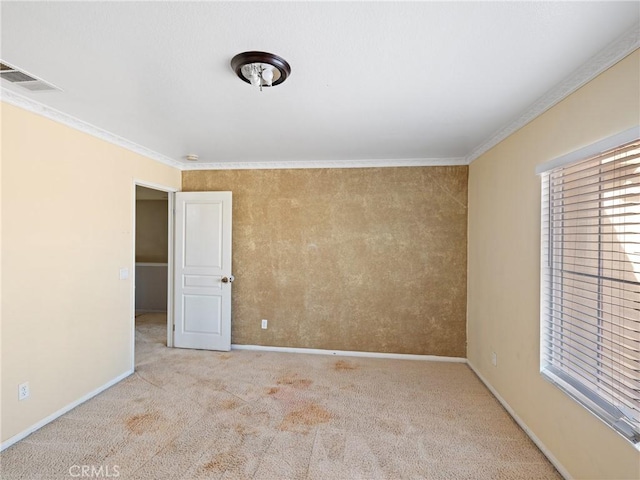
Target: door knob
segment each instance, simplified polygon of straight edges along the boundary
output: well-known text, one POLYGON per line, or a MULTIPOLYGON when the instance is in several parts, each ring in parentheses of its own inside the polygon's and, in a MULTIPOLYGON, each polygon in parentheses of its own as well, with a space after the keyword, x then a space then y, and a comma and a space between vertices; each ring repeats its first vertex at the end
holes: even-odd
POLYGON ((225 277, 227 276, 221 278, 222 283, 229 283, 234 281, 235 277, 232 275, 229 276, 231 277, 225 277))

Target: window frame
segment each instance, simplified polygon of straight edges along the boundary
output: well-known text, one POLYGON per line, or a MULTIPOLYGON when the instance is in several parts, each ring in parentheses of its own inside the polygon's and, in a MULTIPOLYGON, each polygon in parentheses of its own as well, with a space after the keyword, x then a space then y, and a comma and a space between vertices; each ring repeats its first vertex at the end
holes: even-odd
MULTIPOLYGON (((577 374, 570 374, 557 367, 550 358, 556 355, 566 355, 564 338, 559 341, 550 338, 549 332, 553 332, 558 314, 549 314, 551 307, 558 303, 551 298, 558 293, 557 281, 551 280, 557 271, 551 264, 548 257, 557 251, 552 244, 554 235, 552 224, 551 205, 551 187, 544 182, 550 182, 551 174, 563 168, 569 168, 634 141, 640 139, 640 125, 630 129, 538 166, 535 171, 541 178, 541 259, 540 296, 540 369, 541 375, 604 422, 640 450, 640 427, 629 423, 622 412, 605 398, 587 387, 585 382, 580 381, 577 374)), ((577 324, 588 325, 587 320, 571 321, 577 324)), ((560 302, 566 301, 562 284, 560 288, 562 297, 560 302)), ((561 321, 567 321, 563 311, 560 313, 561 321)), ((587 359, 598 362, 599 358, 594 356, 587 359)), ((603 279, 600 274, 597 278, 598 286, 603 279)), ((599 248, 603 242, 599 239, 596 243, 599 248)), ((592 349, 586 348, 587 353, 593 353, 592 349)), ((569 235, 563 231, 562 238, 569 235)), ((597 215, 599 220, 605 216, 597 215)))

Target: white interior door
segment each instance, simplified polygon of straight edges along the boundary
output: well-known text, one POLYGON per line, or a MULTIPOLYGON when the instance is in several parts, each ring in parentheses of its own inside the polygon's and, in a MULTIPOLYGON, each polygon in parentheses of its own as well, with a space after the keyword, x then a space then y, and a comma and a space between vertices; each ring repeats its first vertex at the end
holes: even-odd
POLYGON ((229 351, 231 344, 231 284, 233 280, 231 269, 232 192, 177 192, 175 199, 175 247, 174 270, 174 346, 182 348, 217 350, 229 351))

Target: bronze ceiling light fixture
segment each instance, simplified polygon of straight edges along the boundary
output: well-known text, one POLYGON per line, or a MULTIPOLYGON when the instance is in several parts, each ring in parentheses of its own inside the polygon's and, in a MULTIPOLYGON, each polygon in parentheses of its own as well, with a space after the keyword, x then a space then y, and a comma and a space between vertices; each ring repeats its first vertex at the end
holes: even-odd
POLYGON ((256 51, 242 52, 231 59, 231 66, 240 79, 257 87, 262 91, 262 87, 269 87, 278 85, 284 82, 291 73, 291 68, 287 61, 281 57, 270 53, 256 51))

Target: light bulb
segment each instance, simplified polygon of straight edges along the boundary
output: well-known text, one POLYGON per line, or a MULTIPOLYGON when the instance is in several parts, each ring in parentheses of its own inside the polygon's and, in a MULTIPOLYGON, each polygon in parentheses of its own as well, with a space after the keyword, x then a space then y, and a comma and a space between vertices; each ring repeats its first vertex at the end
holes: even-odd
POLYGON ((262 72, 262 77, 265 82, 267 86, 272 86, 272 83, 274 75, 273 72, 272 67, 266 67, 262 72))

